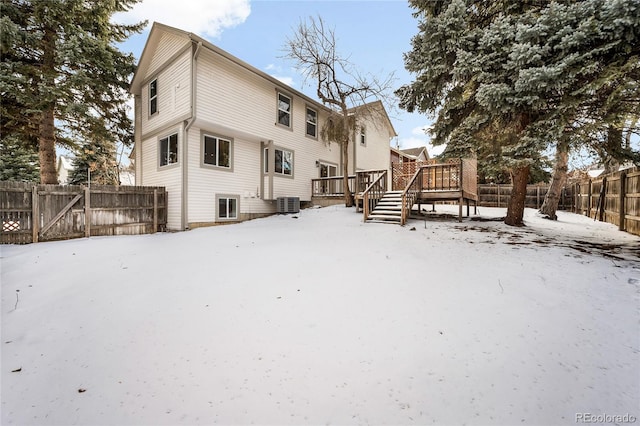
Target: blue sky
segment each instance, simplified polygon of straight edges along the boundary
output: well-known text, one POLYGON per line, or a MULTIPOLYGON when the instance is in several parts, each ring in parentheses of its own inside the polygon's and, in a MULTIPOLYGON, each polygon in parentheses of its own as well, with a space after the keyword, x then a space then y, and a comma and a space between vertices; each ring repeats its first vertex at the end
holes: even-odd
MULTIPOLYGON (((131 22, 146 19, 151 23, 155 21, 197 34, 223 49, 256 67, 280 79, 296 89, 316 98, 311 87, 305 87, 302 76, 293 68, 293 63, 283 57, 286 39, 291 36, 301 20, 321 16, 327 26, 334 29, 337 40, 337 50, 342 56, 349 57, 351 63, 360 71, 384 77, 391 73, 395 75, 394 89, 413 80, 404 68, 403 53, 409 51, 411 38, 417 33, 417 21, 412 15, 412 10, 405 0, 252 0, 145 0, 129 12, 114 18, 120 22, 131 22)), ((434 149, 428 144, 429 138, 422 129, 432 122, 425 115, 408 113, 397 108, 393 111, 388 111, 398 135, 397 141, 402 149, 426 145, 431 155, 441 152, 441 147, 434 149)), ((121 50, 132 52, 138 59, 143 49, 150 28, 150 24, 143 33, 132 37, 121 46, 121 50)))

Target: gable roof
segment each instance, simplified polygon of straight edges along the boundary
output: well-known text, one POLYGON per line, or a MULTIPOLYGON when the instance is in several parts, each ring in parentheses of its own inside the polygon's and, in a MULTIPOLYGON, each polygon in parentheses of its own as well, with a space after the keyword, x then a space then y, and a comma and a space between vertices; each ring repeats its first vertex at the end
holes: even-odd
POLYGON ((425 158, 429 159, 429 156, 427 150, 426 152, 426 147, 421 147, 411 148, 405 149, 401 149, 400 151, 406 154, 413 156, 417 158, 421 155, 424 150, 425 154, 425 158))
POLYGON ((146 71, 150 66, 155 52, 159 45, 163 33, 168 33, 185 38, 185 45, 187 41, 203 47, 229 60, 234 63, 279 87, 284 91, 303 99, 315 107, 329 111, 328 107, 314 99, 291 87, 279 80, 263 71, 262 71, 220 48, 203 38, 195 34, 156 22, 154 22, 150 31, 149 35, 130 85, 130 93, 137 94, 141 93, 142 86, 145 79, 146 71))
POLYGON ((397 133, 385 109, 383 103, 379 100, 371 102, 349 109, 349 112, 354 112, 360 110, 376 110, 383 118, 390 131, 391 136, 397 136, 397 133))

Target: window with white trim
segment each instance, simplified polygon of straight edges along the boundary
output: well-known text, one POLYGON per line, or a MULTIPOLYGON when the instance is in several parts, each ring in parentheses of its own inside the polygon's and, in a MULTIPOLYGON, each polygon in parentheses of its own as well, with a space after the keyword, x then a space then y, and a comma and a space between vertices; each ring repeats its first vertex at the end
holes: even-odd
POLYGON ((203 141, 204 147, 203 146, 204 151, 203 160, 204 164, 209 165, 226 168, 231 168, 231 140, 209 135, 204 135, 203 141))
POLYGON ((157 79, 153 79, 149 84, 149 115, 154 115, 158 110, 158 90, 157 79))
POLYGON ((239 197, 235 196, 217 196, 217 220, 237 220, 238 218, 239 197))
MULTIPOLYGON (((288 150, 282 149, 274 148, 275 157, 274 164, 274 173, 287 176, 293 176, 293 152, 288 150)), ((270 168, 269 159, 269 155, 268 148, 264 148, 264 172, 268 173, 270 168)))
POLYGON ((160 166, 165 166, 179 162, 178 161, 178 133, 172 134, 159 140, 160 162, 160 166))
POLYGON ((310 108, 306 108, 306 135, 315 138, 317 137, 317 111, 310 108))
POLYGON ((291 98, 283 94, 278 92, 277 97, 278 95, 278 108, 277 123, 287 127, 291 127, 291 104, 292 106, 291 98))

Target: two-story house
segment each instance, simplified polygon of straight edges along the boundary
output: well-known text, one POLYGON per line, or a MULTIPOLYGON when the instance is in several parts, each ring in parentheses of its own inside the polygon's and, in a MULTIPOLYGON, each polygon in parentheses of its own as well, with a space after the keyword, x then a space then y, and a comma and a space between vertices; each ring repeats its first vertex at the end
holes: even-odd
MULTIPOLYGON (((322 140, 319 130, 331 111, 327 107, 194 34, 154 22, 129 90, 135 97, 135 145, 133 153, 137 184, 165 186, 168 192, 168 229, 180 230, 223 222, 243 220, 276 213, 276 200, 280 197, 299 197, 301 202, 311 201, 311 180, 318 177, 342 175, 342 159, 340 146, 322 140)), ((359 125, 349 148, 350 173, 360 170, 389 168, 389 142, 396 132, 384 111, 385 119, 359 125)), ((375 108, 385 111, 380 102, 375 108)))

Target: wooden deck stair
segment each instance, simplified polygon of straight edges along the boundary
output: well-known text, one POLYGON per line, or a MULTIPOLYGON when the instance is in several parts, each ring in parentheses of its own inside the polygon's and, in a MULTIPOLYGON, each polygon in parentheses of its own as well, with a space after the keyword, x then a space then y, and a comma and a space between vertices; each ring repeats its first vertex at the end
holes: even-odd
POLYGON ((388 191, 383 196, 369 215, 366 222, 377 222, 384 223, 401 224, 402 210, 402 191, 388 191))

